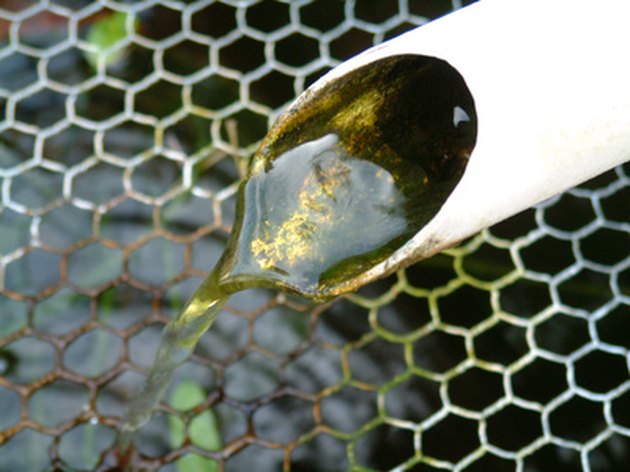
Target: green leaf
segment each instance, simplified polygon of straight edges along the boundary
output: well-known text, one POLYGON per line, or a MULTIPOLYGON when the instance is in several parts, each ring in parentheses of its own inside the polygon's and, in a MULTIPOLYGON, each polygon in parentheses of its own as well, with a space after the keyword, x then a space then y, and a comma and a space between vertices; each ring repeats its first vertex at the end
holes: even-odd
MULTIPOLYGON (((113 51, 110 50, 114 45, 128 36, 126 24, 128 13, 124 12, 115 12, 95 22, 91 27, 87 37, 88 43, 98 49, 96 53, 90 52, 86 54, 86 59, 93 68, 96 68, 99 61, 104 57, 105 64, 108 65, 118 62, 123 58, 126 52, 125 48, 120 48, 113 51)), ((134 22, 133 27, 135 31, 138 22, 134 22)))
POLYGON ((213 472, 218 471, 217 463, 214 460, 207 458, 195 453, 187 453, 175 462, 176 468, 178 472, 213 472))
MULTIPOLYGON (((192 443, 198 447, 210 451, 219 450, 222 446, 218 419, 212 410, 208 409, 197 415, 189 424, 188 432, 192 443)), ((187 411, 201 404, 206 398, 206 393, 200 385, 192 381, 184 381, 177 386, 170 399, 170 405, 174 408, 181 411, 187 411)), ((188 453, 176 462, 176 467, 179 472, 214 472, 218 470, 216 461, 194 453, 188 453)), ((185 437, 185 429, 183 421, 177 417, 170 415, 168 418, 169 422, 170 442, 173 447, 180 447, 185 437)))

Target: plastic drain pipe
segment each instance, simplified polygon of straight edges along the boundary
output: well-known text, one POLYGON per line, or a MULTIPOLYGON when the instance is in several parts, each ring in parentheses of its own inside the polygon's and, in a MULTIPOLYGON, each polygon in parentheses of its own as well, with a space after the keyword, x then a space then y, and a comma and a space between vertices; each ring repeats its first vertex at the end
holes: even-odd
MULTIPOLYGON (((487 227, 630 159, 630 0, 483 0, 366 51, 338 66, 311 86, 310 93, 355 69, 387 57, 405 54, 416 54, 444 59, 462 75, 475 101, 478 123, 477 141, 462 179, 435 217, 406 244, 385 261, 350 281, 349 285, 364 284, 449 247, 487 227)), ((293 107, 299 107, 299 97, 293 107)))

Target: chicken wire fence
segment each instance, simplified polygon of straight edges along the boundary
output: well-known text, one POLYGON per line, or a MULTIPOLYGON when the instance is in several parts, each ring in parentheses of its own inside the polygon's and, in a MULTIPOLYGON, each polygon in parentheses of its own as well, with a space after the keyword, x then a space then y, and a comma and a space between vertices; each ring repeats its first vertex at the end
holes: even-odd
MULTIPOLYGON (((129 400, 153 359, 162 326, 171 319, 219 258, 233 223, 235 190, 251 154, 275 117, 299 92, 333 66, 361 50, 462 6, 457 0, 343 1, 175 1, 3 0, 0 11, 0 470, 116 470, 116 441, 129 400)), ((235 295, 189 361, 178 368, 155 417, 137 434, 129 468, 163 471, 262 470, 332 471, 337 470, 621 470, 630 467, 630 385, 628 369, 630 343, 629 168, 627 164, 487 230, 455 248, 322 307, 279 293, 257 289, 235 295)))

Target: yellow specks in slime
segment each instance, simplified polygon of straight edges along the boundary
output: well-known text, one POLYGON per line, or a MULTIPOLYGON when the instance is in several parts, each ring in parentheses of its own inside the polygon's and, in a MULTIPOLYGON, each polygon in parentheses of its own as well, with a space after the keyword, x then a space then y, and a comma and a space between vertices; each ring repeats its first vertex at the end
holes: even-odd
POLYGON ((303 186, 298 195, 297 209, 282 223, 274 229, 268 227, 268 221, 264 223, 266 227, 262 236, 255 239, 251 242, 251 250, 259 267, 265 270, 275 267, 280 262, 292 267, 297 262, 313 251, 314 238, 317 231, 325 231, 326 227, 333 223, 334 203, 337 199, 336 190, 343 185, 347 185, 347 181, 350 170, 343 161, 336 160, 325 162, 321 162, 313 166, 313 171, 305 180, 303 186))

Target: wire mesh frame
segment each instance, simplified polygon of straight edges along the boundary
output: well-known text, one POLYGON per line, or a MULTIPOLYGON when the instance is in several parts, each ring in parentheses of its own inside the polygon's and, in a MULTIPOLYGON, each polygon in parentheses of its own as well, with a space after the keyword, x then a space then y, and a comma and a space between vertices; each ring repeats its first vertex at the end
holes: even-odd
MULTIPOLYGON (((128 398, 150 362, 160 329, 216 260, 231 226, 234 191, 247 159, 276 113, 314 78, 353 53, 460 5, 441 2, 171 2, 5 1, 1 7, 0 96, 4 111, 0 134, 0 370, 0 469, 105 468, 128 398), (124 34, 105 46, 90 32, 102 27, 121 11, 124 34)), ((190 471, 195 460, 204 467, 312 470, 415 468, 469 470, 581 468, 587 470, 622 468, 629 463, 628 323, 628 165, 482 233, 459 247, 331 305, 315 308, 283 295, 256 291, 235 297, 192 361, 181 369, 156 418, 138 435, 137 468, 190 471)))

